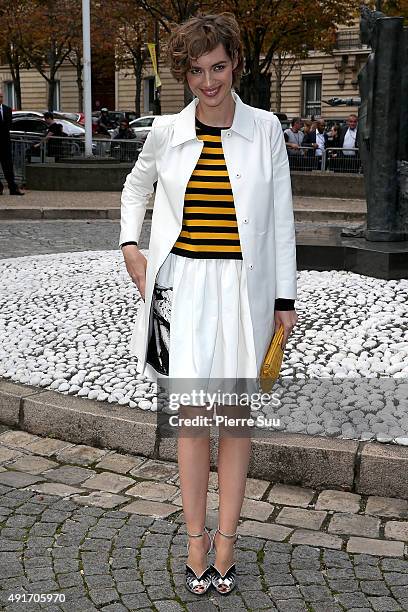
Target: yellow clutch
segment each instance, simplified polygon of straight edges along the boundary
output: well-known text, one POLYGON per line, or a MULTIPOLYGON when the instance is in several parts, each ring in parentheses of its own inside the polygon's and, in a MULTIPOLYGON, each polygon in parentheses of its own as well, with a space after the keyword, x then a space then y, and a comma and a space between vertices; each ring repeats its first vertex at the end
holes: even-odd
POLYGON ((282 340, 283 342, 284 330, 282 323, 274 334, 265 356, 264 360, 261 367, 260 378, 260 383, 262 391, 266 393, 270 392, 279 375, 282 363, 283 357, 282 340))

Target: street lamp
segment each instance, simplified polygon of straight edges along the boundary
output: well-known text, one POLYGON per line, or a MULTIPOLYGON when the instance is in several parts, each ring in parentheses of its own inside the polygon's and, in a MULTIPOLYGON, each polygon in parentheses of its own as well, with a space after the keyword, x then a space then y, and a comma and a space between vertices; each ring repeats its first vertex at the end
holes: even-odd
POLYGON ((82 17, 83 39, 83 106, 85 118, 85 156, 90 157, 93 155, 92 150, 92 100, 91 77, 91 57, 90 34, 90 0, 82 0, 82 17))

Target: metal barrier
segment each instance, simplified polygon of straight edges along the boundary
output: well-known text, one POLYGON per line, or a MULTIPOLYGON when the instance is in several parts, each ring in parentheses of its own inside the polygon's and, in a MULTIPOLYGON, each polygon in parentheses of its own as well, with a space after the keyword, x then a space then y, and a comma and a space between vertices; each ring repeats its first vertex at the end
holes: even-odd
MULTIPOLYGON (((11 147, 14 170, 15 178, 18 183, 25 183, 26 153, 38 139, 27 136, 23 138, 18 137, 12 139, 11 143, 11 147)), ((0 165, 0 177, 3 182, 4 180, 4 174, 0 165)))
MULTIPOLYGON (((143 141, 137 138, 121 140, 117 139, 94 138, 92 142, 92 148, 93 156, 100 158, 111 158, 123 162, 135 162, 143 146, 143 141)), ((54 161, 67 160, 81 157, 85 158, 85 145, 83 139, 67 137, 52 137, 43 144, 46 149, 46 158, 53 158, 54 161)), ((47 159, 44 161, 51 161, 51 159, 47 159)))
POLYGON ((319 164, 320 160, 315 157, 315 153, 313 149, 306 147, 301 147, 297 149, 292 149, 288 147, 287 148, 290 170, 293 171, 309 171, 320 169, 319 164))
POLYGON ((350 148, 350 149, 335 147, 329 147, 321 152, 321 155, 316 155, 316 149, 309 146, 305 146, 295 150, 287 147, 290 169, 293 171, 326 171, 344 173, 362 173, 361 159, 357 148, 350 148))
MULTIPOLYGON (((71 137, 52 137, 45 141, 39 136, 25 135, 13 135, 11 140, 12 156, 16 181, 21 184, 25 184, 27 163, 38 163, 57 162, 61 160, 72 160, 85 157, 85 150, 84 139, 71 137)), ((92 145, 93 155, 99 158, 112 158, 121 162, 135 163, 142 148, 144 141, 139 138, 123 140, 94 138, 92 145)), ((4 175, 0 165, 0 178, 4 181, 4 175)))
MULTIPOLYGON (((85 156, 85 147, 83 138, 63 137, 53 137, 44 142, 40 137, 24 135, 13 135, 11 143, 16 181, 24 184, 26 176, 26 163, 38 163, 57 162, 61 160, 77 159, 85 156)), ((296 151, 288 149, 289 164, 292 171, 323 171, 343 173, 362 173, 361 161, 359 156, 358 149, 346 149, 335 147, 330 147, 323 151, 321 156, 316 156, 314 147, 302 147, 296 151)), ((142 148, 144 141, 139 138, 124 140, 94 138, 92 146, 94 156, 100 158, 112 158, 121 162, 135 163, 142 148)), ((4 178, 0 166, 0 178, 4 178)))
POLYGON ((363 173, 361 161, 358 148, 347 148, 329 147, 324 151, 325 155, 325 170, 340 173, 355 173, 361 174, 363 173))

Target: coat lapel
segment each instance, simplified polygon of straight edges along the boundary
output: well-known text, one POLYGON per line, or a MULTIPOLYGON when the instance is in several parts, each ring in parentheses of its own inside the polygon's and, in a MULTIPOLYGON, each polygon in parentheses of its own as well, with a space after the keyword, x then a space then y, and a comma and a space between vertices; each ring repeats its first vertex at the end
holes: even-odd
MULTIPOLYGON (((196 110, 199 100, 195 97, 192 102, 187 105, 177 116, 175 120, 171 146, 174 147, 196 139, 195 118, 196 110)), ((239 96, 232 90, 232 95, 235 103, 234 119, 230 129, 248 140, 252 141, 254 137, 254 113, 252 107, 243 103, 239 96)))

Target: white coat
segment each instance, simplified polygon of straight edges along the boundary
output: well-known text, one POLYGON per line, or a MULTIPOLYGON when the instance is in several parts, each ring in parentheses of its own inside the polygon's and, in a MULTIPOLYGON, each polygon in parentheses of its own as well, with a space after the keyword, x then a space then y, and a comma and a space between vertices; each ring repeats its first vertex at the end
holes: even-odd
MULTIPOLYGON (((222 144, 234 199, 243 261, 247 274, 247 286, 258 372, 274 331, 274 298, 296 299, 296 250, 290 174, 285 143, 280 122, 273 113, 251 107, 243 103, 234 90, 232 94, 236 104, 232 127, 221 131, 222 144)), ((153 184, 157 181, 146 274, 145 300, 138 314, 130 345, 130 352, 138 358, 138 371, 142 373, 145 367, 153 288, 158 271, 178 238, 182 225, 184 198, 186 187, 202 151, 203 142, 196 138, 195 120, 196 98, 178 114, 157 117, 134 167, 126 178, 121 199, 121 228, 119 245, 130 240, 138 243, 147 204, 153 191, 153 184)))

